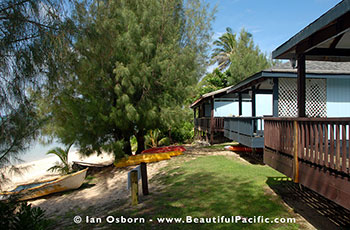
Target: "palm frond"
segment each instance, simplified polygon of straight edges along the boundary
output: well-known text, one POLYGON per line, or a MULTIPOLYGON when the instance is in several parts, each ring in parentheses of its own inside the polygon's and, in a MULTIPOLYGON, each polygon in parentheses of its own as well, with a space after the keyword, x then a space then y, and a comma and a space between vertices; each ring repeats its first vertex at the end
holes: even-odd
POLYGON ((230 57, 235 53, 237 45, 236 34, 233 34, 231 28, 226 28, 226 33, 224 34, 215 41, 212 43, 216 46, 213 50, 212 57, 211 55, 212 63, 212 64, 217 63, 218 63, 218 67, 221 71, 229 67, 231 63, 230 57))
POLYGON ((52 154, 53 154, 59 157, 61 161, 61 164, 56 165, 48 169, 48 171, 59 171, 62 173, 69 173, 70 169, 68 161, 68 156, 69 150, 73 144, 73 143, 69 145, 65 150, 59 147, 54 148, 50 150, 46 153, 47 155, 52 154))

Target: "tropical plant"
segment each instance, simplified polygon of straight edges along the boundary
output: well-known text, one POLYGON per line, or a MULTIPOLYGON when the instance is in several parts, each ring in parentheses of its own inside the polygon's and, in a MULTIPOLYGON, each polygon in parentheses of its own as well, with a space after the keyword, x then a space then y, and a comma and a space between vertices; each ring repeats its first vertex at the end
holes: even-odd
POLYGON ((0 202, 0 223, 1 229, 14 230, 41 230, 48 229, 49 222, 44 217, 44 212, 41 208, 37 207, 31 207, 31 205, 26 202, 18 202, 15 198, 11 198, 5 202, 0 202))
POLYGON ((231 29, 227 28, 225 33, 214 42, 215 47, 212 54, 212 59, 213 63, 218 63, 218 67, 220 71, 227 69, 226 74, 228 75, 227 80, 228 84, 236 84, 251 75, 271 66, 273 62, 267 58, 266 54, 262 53, 258 46, 254 44, 252 34, 248 32, 243 28, 240 32, 238 37, 236 33, 233 34, 231 29))
POLYGON ((70 172, 70 168, 68 160, 68 154, 70 149, 73 144, 71 144, 65 149, 63 149, 59 147, 57 147, 48 151, 46 154, 53 154, 57 156, 58 156, 61 161, 61 162, 49 168, 48 171, 52 171, 53 172, 57 171, 61 173, 62 174, 67 174, 70 172))
POLYGON ((218 63, 218 67, 220 71, 224 70, 230 66, 231 62, 230 58, 234 53, 236 51, 237 43, 236 38, 236 34, 232 34, 232 29, 228 27, 227 29, 226 27, 226 33, 225 33, 221 36, 213 43, 216 47, 213 49, 212 58, 213 63, 218 63))
POLYGON ((186 121, 179 125, 175 126, 171 131, 171 138, 173 142, 180 143, 192 142, 194 135, 194 127, 193 122, 186 121))
POLYGON ((146 136, 145 137, 145 145, 150 148, 153 148, 164 145, 169 145, 169 139, 170 138, 166 137, 161 138, 161 131, 158 129, 154 129, 156 130, 150 130, 146 136))
POLYGON ((198 98, 202 95, 210 92, 224 88, 228 86, 229 86, 228 79, 230 75, 229 71, 225 71, 223 74, 217 67, 216 69, 214 69, 212 73, 209 73, 198 83, 197 88, 197 92, 196 98, 198 98))

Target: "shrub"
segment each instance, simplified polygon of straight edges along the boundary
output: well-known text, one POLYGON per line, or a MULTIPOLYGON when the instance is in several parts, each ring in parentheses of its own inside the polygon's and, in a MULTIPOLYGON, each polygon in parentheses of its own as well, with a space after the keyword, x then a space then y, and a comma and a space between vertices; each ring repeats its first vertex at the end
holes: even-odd
POLYGON ((179 125, 178 125, 171 130, 171 137, 173 142, 181 143, 190 142, 192 141, 194 134, 193 127, 193 123, 191 122, 186 121, 179 125))
POLYGON ((49 224, 48 220, 44 219, 44 211, 38 207, 31 207, 31 205, 26 202, 21 202, 17 203, 14 199, 7 201, 0 201, 0 223, 1 229, 6 229, 10 230, 14 229, 19 230, 40 230, 47 229, 49 224))

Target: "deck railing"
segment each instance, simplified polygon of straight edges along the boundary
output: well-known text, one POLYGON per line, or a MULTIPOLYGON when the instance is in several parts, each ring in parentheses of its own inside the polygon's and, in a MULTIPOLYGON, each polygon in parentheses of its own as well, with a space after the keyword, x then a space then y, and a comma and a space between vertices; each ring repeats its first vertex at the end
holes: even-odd
POLYGON ((255 148, 263 148, 264 144, 263 140, 264 136, 264 122, 262 117, 226 117, 224 120, 224 129, 225 129, 224 133, 225 137, 238 142, 244 145, 255 148))
POLYGON ((263 135, 263 130, 264 132, 263 125, 263 121, 262 117, 226 117, 224 120, 224 128, 233 132, 239 133, 244 135, 251 136, 263 135))
POLYGON ((265 147, 267 147, 289 155, 294 156, 295 152, 294 149, 297 148, 297 152, 298 160, 308 162, 320 167, 327 168, 342 174, 349 174, 349 147, 350 125, 350 118, 266 118, 264 122, 265 128, 265 147))
MULTIPOLYGON (((210 131, 211 123, 211 118, 209 117, 204 117, 200 118, 196 118, 195 121, 195 127, 200 130, 209 132, 210 131)), ((224 118, 222 117, 214 117, 213 120, 213 126, 214 132, 223 132, 224 128, 224 118)))

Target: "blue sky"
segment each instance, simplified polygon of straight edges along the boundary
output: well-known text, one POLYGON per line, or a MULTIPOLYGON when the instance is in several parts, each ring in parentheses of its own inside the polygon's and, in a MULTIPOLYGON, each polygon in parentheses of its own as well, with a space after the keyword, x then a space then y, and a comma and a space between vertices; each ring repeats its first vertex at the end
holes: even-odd
POLYGON ((244 27, 248 32, 252 33, 255 44, 259 46, 261 50, 269 55, 272 51, 282 44, 294 35, 341 1, 342 0, 205 0, 213 7, 217 5, 216 19, 213 24, 213 39, 216 39, 226 31, 226 27, 231 27, 234 32, 238 32, 244 27))

